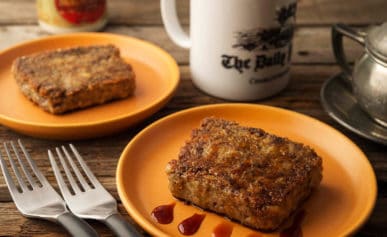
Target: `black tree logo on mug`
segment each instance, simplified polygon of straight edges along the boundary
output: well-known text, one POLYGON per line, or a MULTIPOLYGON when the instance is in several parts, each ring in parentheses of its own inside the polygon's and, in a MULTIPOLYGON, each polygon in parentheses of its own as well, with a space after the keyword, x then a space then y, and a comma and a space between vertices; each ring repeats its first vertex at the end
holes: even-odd
POLYGON ((235 48, 240 48, 244 50, 251 51, 258 49, 259 50, 265 50, 279 48, 286 46, 292 38, 294 30, 293 24, 290 20, 295 18, 296 2, 287 6, 280 7, 277 11, 275 20, 279 23, 279 27, 266 29, 264 28, 253 29, 241 32, 237 32, 236 37, 237 43, 232 46, 235 48))
POLYGON ((258 51, 265 51, 283 48, 289 45, 288 58, 285 53, 280 51, 273 52, 275 53, 270 56, 263 54, 257 55, 254 60, 250 59, 241 59, 237 56, 231 55, 222 55, 222 65, 228 69, 235 68, 239 73, 243 73, 244 70, 252 68, 256 71, 262 68, 278 65, 285 66, 286 59, 290 61, 290 43, 293 36, 294 30, 293 22, 295 18, 296 8, 296 2, 288 5, 279 7, 274 20, 278 22, 280 26, 273 28, 257 28, 236 32, 236 43, 231 47, 251 52, 258 51), (253 63, 250 61, 256 61, 253 63))

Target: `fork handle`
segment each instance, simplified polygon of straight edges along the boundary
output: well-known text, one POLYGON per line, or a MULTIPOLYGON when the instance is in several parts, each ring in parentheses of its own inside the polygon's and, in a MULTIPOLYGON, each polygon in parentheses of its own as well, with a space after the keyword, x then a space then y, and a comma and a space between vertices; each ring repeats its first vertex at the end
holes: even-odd
POLYGON ((116 236, 121 237, 136 237, 143 236, 135 227, 127 222, 119 213, 115 213, 106 218, 104 222, 105 222, 108 227, 114 232, 116 236))
POLYGON ((95 230, 85 221, 84 220, 77 217, 71 213, 70 212, 66 212, 66 213, 60 215, 57 219, 60 224, 73 236, 80 237, 97 237, 99 236, 95 230))

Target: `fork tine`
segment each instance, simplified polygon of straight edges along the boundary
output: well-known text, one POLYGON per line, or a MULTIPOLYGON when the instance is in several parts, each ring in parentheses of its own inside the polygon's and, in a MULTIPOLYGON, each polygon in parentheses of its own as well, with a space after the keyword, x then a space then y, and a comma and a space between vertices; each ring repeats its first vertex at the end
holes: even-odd
POLYGON ((67 195, 71 195, 71 194, 65 182, 58 166, 56 161, 55 160, 53 153, 52 154, 51 150, 48 150, 48 154, 50 162, 54 172, 54 174, 57 180, 57 182, 62 193, 65 198, 66 196, 67 195))
POLYGON ((77 166, 70 155, 69 154, 67 150, 63 145, 62 147, 61 147, 64 153, 72 168, 77 177, 83 188, 85 190, 91 189, 91 188, 80 172, 77 166))
POLYGON ((4 175, 6 183, 9 188, 9 190, 12 196, 18 193, 19 193, 19 191, 16 186, 9 172, 8 171, 7 165, 6 165, 5 161, 1 155, 0 153, 0 164, 2 171, 3 175, 4 175))
POLYGON ((69 144, 69 145, 71 149, 75 155, 79 163, 88 177, 88 178, 94 186, 95 188, 98 185, 100 185, 100 183, 94 175, 92 171, 89 168, 77 150, 73 144, 69 144))
POLYGON ((49 184, 46 178, 41 172, 38 168, 33 160, 30 156, 26 149, 22 143, 20 139, 18 139, 18 143, 27 161, 35 175, 38 179, 41 184, 49 184))
POLYGON ((4 142, 4 147, 10 162, 12 168, 17 179, 19 184, 22 191, 23 192, 28 190, 28 188, 21 175, 15 163, 9 150, 6 142, 4 142))
MULTIPOLYGON (((36 182, 33 179, 31 174, 27 168, 25 164, 25 162, 23 162, 19 154, 19 152, 16 148, 12 140, 10 143, 14 153, 18 161, 21 168, 22 168, 23 172, 29 183, 33 188, 37 188, 38 186, 36 182)), ((20 140, 18 140, 19 144, 20 146, 20 140)))
POLYGON ((81 192, 81 191, 74 179, 74 178, 70 171, 59 148, 57 146, 56 148, 56 152, 59 158, 61 164, 65 172, 67 178, 74 192, 74 193, 78 193, 81 192))

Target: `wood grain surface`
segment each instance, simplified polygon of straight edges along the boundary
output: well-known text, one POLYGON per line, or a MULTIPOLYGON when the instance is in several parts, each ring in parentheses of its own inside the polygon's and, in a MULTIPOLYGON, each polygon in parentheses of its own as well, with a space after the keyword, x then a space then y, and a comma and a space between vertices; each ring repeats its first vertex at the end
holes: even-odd
MULTIPOLYGON (((328 116, 320 104, 320 90, 323 82, 340 71, 333 56, 330 38, 330 24, 340 22, 363 28, 375 24, 387 21, 387 0, 298 0, 297 27, 294 38, 290 85, 277 96, 256 102, 257 103, 289 109, 314 117, 336 128, 350 138, 362 149, 369 159, 377 175, 378 187, 378 196, 375 208, 370 218, 356 235, 361 236, 387 236, 387 147, 367 140, 345 129, 328 116)), ((118 159, 123 149, 133 136, 150 123, 164 116, 180 110, 200 105, 226 102, 226 101, 208 96, 199 90, 192 84, 189 69, 188 51, 177 46, 168 38, 161 21, 159 6, 159 0, 109 0, 109 24, 103 31, 130 36, 153 42, 168 51, 178 62, 181 72, 181 82, 175 95, 169 103, 157 113, 136 126, 109 137, 74 142, 91 169, 106 188, 119 200, 115 184, 115 172, 118 159)), ((37 24, 34 0, 0 0, 0 50, 24 41, 48 35, 37 24)), ((0 236, 68 236, 57 224, 23 217, 17 210, 8 193, 3 177, 0 174, 0 236)), ((53 185, 57 188, 46 154, 47 150, 61 144, 55 141, 33 138, 21 135, 5 127, 0 125, 0 142, 21 138, 38 165, 53 185)), ((346 53, 352 63, 364 50, 355 43, 346 40, 346 53)), ((179 0, 179 15, 188 31, 188 15, 189 0, 179 0)), ((102 236, 112 236, 111 231, 93 220, 91 223, 102 236)), ((120 203, 120 211, 129 221, 133 222, 124 209, 120 203)), ((1 147, 0 152, 5 154, 1 147)))

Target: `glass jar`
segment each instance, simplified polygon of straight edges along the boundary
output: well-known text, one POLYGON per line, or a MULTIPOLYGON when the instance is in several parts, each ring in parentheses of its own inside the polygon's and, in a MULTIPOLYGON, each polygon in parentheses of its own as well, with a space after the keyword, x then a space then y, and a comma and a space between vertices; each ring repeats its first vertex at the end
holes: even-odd
POLYGON ((107 21, 107 11, 106 0, 37 0, 37 10, 39 25, 45 30, 52 33, 61 33, 87 31, 97 31, 102 29, 105 25, 107 21))

